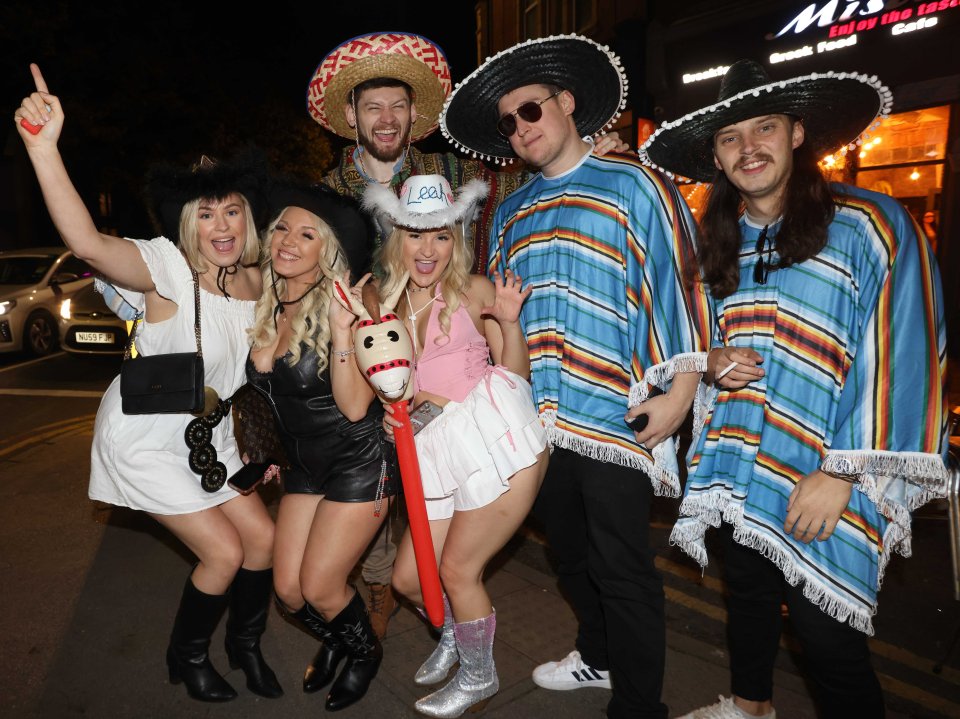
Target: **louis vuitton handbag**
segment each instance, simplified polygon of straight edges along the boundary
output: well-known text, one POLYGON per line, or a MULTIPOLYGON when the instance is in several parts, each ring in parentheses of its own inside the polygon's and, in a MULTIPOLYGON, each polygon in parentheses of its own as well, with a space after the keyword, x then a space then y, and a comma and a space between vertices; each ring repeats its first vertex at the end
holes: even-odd
POLYGON ((142 318, 138 317, 131 332, 121 367, 120 387, 123 414, 198 413, 204 411, 204 368, 201 345, 199 286, 197 272, 191 269, 194 283, 194 301, 196 352, 189 352, 131 357, 137 326, 142 318))

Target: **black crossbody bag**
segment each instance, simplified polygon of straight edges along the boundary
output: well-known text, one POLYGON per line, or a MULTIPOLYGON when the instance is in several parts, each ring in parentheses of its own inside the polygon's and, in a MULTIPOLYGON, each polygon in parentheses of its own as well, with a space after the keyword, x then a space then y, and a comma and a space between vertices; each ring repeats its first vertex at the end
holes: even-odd
POLYGON ((122 361, 120 386, 123 414, 198 413, 204 409, 204 368, 201 345, 199 283, 196 270, 191 270, 194 284, 194 299, 196 351, 190 352, 131 357, 137 325, 141 322, 142 315, 136 319, 122 361))

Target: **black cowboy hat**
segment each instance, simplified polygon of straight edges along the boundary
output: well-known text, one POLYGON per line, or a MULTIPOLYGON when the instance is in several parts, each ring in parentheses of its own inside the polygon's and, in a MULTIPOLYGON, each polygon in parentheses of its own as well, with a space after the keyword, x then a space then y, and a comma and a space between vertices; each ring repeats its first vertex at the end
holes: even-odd
POLYGON ((221 200, 234 192, 243 195, 249 204, 258 229, 266 222, 266 189, 268 173, 266 158, 262 151, 251 147, 240 152, 228 161, 220 161, 204 156, 191 167, 180 167, 165 163, 155 165, 147 171, 145 191, 149 213, 159 233, 178 244, 180 240, 179 232, 181 211, 185 204, 196 199, 221 200))
POLYGON ((299 207, 316 215, 331 227, 343 250, 350 268, 352 281, 355 282, 370 269, 374 245, 375 229, 371 218, 361 210, 358 202, 350 197, 340 195, 325 185, 301 183, 292 178, 277 178, 271 184, 268 194, 268 201, 271 217, 275 217, 287 207, 299 207))
POLYGON ((571 34, 532 39, 509 48, 488 59, 456 87, 444 106, 440 119, 441 131, 456 147, 481 158, 506 162, 516 156, 509 143, 497 130, 497 104, 504 95, 517 88, 534 84, 551 84, 571 92, 577 102, 573 116, 578 132, 583 136, 591 135, 610 125, 618 118, 626 103, 627 80, 619 58, 607 48, 585 37, 571 34))
POLYGON ((640 147, 639 156, 644 163, 667 172, 704 182, 711 182, 716 172, 713 155, 713 136, 722 128, 751 118, 773 114, 784 114, 797 117, 804 122, 805 142, 811 144, 816 154, 827 154, 851 143, 880 116, 885 117, 892 107, 892 94, 877 78, 850 72, 813 73, 780 81, 771 81, 765 69, 753 60, 739 60, 729 68, 722 81, 717 103, 697 110, 671 122, 666 122, 640 147))

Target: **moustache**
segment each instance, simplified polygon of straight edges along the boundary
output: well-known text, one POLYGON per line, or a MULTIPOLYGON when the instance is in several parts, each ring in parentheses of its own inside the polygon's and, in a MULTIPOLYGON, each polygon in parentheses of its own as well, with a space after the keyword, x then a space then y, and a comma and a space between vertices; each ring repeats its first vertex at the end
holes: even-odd
POLYGON ((757 161, 762 161, 770 163, 774 162, 773 157, 765 153, 755 153, 749 156, 743 157, 738 163, 736 168, 741 169, 747 164, 750 164, 757 161))

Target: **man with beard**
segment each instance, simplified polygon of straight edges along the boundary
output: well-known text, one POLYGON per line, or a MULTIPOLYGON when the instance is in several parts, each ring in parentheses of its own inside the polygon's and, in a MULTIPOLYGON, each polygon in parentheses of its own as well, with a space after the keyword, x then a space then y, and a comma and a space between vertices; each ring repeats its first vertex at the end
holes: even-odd
MULTIPOLYGON (((373 33, 348 40, 331 51, 319 64, 308 87, 308 110, 313 118, 326 129, 355 143, 344 148, 338 165, 322 178, 322 182, 342 194, 360 199, 371 183, 386 186, 397 192, 410 175, 439 174, 447 179, 454 193, 471 180, 479 178, 491 187, 485 201, 481 202, 468 234, 474 241, 474 273, 484 272, 490 223, 499 202, 529 179, 527 171, 493 173, 478 159, 464 159, 452 153, 423 153, 411 144, 432 134, 438 127, 440 112, 452 87, 450 71, 445 55, 437 44, 419 35, 404 33, 373 33)), ((371 623, 381 640, 397 604, 389 584, 396 553, 391 522, 386 522, 363 562, 362 575, 369 588, 371 623)), ((594 149, 597 154, 628 149, 615 132, 598 138, 594 149)), ((382 230, 377 237, 378 248, 384 238, 382 230)))
MULTIPOLYGON (((492 173, 479 159, 466 159, 451 153, 423 153, 411 145, 437 130, 439 114, 452 87, 450 70, 443 51, 431 40, 417 35, 404 33, 373 33, 348 40, 330 52, 317 67, 308 89, 308 109, 312 117, 327 130, 356 143, 343 149, 339 165, 322 178, 323 182, 339 192, 359 199, 372 182, 398 189, 411 174, 439 174, 446 178, 454 192, 471 180, 478 178, 490 185, 489 197, 480 206, 468 233, 474 240, 474 272, 484 272, 490 221, 496 208, 503 199, 527 181, 531 175, 524 171, 492 173)), ((627 150, 615 132, 596 139, 596 154, 627 150)))
POLYGON ((946 492, 944 430, 945 329, 939 275, 928 243, 902 205, 888 196, 847 185, 826 183, 816 159, 848 145, 892 107, 891 93, 874 78, 852 73, 816 73, 773 82, 759 63, 741 59, 726 72, 717 102, 664 125, 641 149, 641 160, 713 186, 700 222, 698 259, 716 314, 713 349, 703 357, 706 380, 717 387, 702 387, 683 503, 670 541, 706 565, 705 531, 718 526, 724 558, 732 696, 685 715, 685 719, 773 718, 773 672, 783 623, 780 603, 785 601, 819 708, 826 717, 883 717, 881 686, 871 665, 868 641, 884 571, 892 553, 911 554, 910 511, 946 492))

